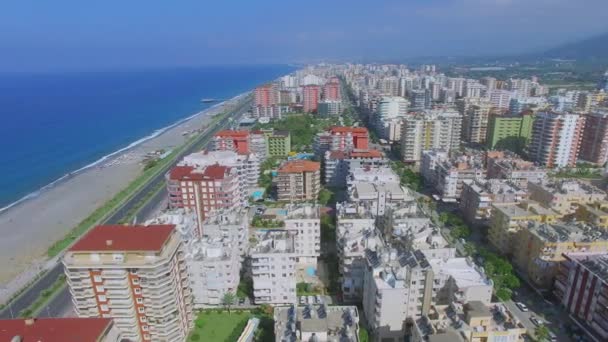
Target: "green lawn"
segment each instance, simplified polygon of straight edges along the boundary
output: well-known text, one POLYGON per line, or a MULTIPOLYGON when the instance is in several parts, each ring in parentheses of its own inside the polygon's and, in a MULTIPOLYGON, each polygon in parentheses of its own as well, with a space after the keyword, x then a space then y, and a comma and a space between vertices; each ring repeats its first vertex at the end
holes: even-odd
POLYGON ((232 310, 230 314, 226 311, 219 312, 214 310, 205 310, 200 312, 195 322, 195 327, 187 341, 196 341, 231 342, 236 341, 243 331, 246 326, 249 319, 255 317, 260 318, 260 324, 254 334, 254 342, 266 342, 274 341, 274 327, 272 317, 272 308, 263 306, 251 312, 240 310, 232 310))
POLYGON ((221 313, 208 311, 203 311, 198 317, 195 322, 195 328, 187 341, 215 341, 219 342, 228 341, 235 341, 239 337, 246 325, 249 318, 253 317, 252 313, 241 311, 232 311, 229 315, 226 311, 221 313))

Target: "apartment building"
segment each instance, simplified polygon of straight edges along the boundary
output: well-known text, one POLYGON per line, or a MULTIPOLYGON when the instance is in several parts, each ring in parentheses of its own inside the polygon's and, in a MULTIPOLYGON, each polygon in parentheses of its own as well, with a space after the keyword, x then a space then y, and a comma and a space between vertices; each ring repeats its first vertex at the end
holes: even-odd
POLYGON ((485 176, 485 171, 483 167, 483 163, 479 155, 473 154, 462 154, 449 159, 439 158, 433 163, 429 162, 424 166, 433 164, 435 169, 429 170, 425 168, 421 171, 425 173, 430 173, 425 176, 434 187, 435 191, 440 198, 444 201, 456 202, 460 199, 463 187, 465 183, 470 183, 476 180, 482 180, 485 176))
POLYGON ((341 99, 340 83, 335 81, 328 81, 323 87, 323 99, 327 100, 340 101, 341 99))
POLYGON ((266 140, 266 136, 263 131, 259 130, 252 130, 254 131, 249 131, 249 135, 250 139, 249 144, 249 148, 250 152, 256 154, 257 158, 261 161, 265 161, 268 155, 268 150, 266 140))
POLYGON ((369 209, 374 217, 383 215, 388 207, 405 203, 414 203, 414 198, 406 187, 401 186, 399 182, 378 182, 370 183, 366 181, 360 182, 352 182, 347 189, 348 200, 353 203, 365 206, 369 209))
POLYGON ((408 116, 403 120, 401 136, 401 158, 403 162, 419 164, 424 151, 434 149, 439 149, 448 152, 459 149, 461 142, 462 116, 457 111, 444 109, 428 111, 422 114, 416 114, 408 116))
POLYGON ((245 130, 223 130, 214 134, 212 142, 213 148, 216 151, 233 151, 240 154, 246 154, 250 152, 249 145, 249 131, 245 130))
POLYGON ((578 204, 578 207, 574 216, 577 220, 589 223, 602 228, 608 230, 608 202, 603 201, 601 202, 597 202, 590 204, 578 204))
POLYGON ((488 97, 493 108, 497 108, 501 110, 509 110, 511 100, 513 96, 512 92, 505 90, 496 89, 488 92, 488 97))
POLYGON ((246 187, 243 187, 243 183, 242 178, 237 168, 214 164, 200 168, 196 168, 192 166, 176 166, 169 171, 166 176, 170 208, 187 208, 194 209, 199 216, 201 220, 213 215, 219 211, 248 206, 246 187))
POLYGON ((473 224, 486 223, 492 215, 492 204, 511 204, 518 203, 527 198, 527 192, 518 188, 508 181, 499 179, 490 179, 488 180, 475 180, 470 183, 463 183, 463 187, 460 199, 460 209, 463 214, 465 220, 469 223, 473 224))
POLYGON ((323 100, 318 102, 318 115, 321 117, 327 117, 338 116, 342 114, 342 102, 338 100, 323 100))
POLYGON ((561 216, 555 211, 548 209, 533 201, 527 201, 516 204, 496 204, 492 205, 492 213, 490 217, 490 227, 488 231, 488 239, 493 246, 501 253, 505 255, 512 255, 515 244, 515 238, 518 231, 525 228, 529 222, 536 222, 549 223, 556 222, 561 216))
POLYGON ((295 252, 297 256, 297 264, 299 269, 316 269, 317 265, 317 259, 320 255, 321 234, 320 231, 320 207, 316 205, 302 204, 300 205, 292 204, 285 207, 286 215, 282 218, 285 224, 283 229, 289 231, 293 231, 295 235, 295 252))
POLYGON ((604 340, 608 340, 608 253, 568 253, 563 255, 564 259, 559 265, 554 285, 554 293, 568 313, 585 324, 599 337, 604 340))
POLYGON ((179 236, 173 225, 141 226, 118 226, 98 226, 94 228, 71 247, 63 258, 67 281, 76 313, 80 317, 95 317, 112 318, 124 338, 136 341, 184 341, 193 325, 192 297, 183 247, 179 236))
POLYGON ((247 213, 245 209, 221 212, 200 222, 195 212, 185 209, 176 209, 164 213, 145 223, 149 225, 161 225, 172 224, 179 233, 183 243, 190 284, 193 294, 193 303, 195 308, 220 305, 225 292, 235 293, 237 287, 240 280, 241 263, 245 254, 248 241, 248 224, 247 213))
POLYGON ((312 84, 302 86, 302 94, 303 110, 307 113, 316 112, 318 108, 318 103, 321 98, 321 87, 317 85, 312 84))
POLYGON ((277 176, 274 181, 276 185, 278 201, 313 201, 317 199, 321 187, 320 182, 321 177, 320 170, 320 163, 306 160, 295 160, 285 162, 279 167, 277 176))
POLYGON ((203 168, 214 164, 236 168, 240 176, 239 178, 242 182, 239 186, 250 191, 258 187, 258 180, 260 173, 260 165, 262 161, 255 153, 238 154, 235 152, 227 150, 219 151, 205 151, 196 152, 186 156, 177 165, 190 166, 197 168, 203 168))
POLYGON ((482 269, 473 264, 469 259, 446 256, 430 259, 427 252, 419 251, 407 252, 398 254, 396 250, 366 251, 368 266, 365 276, 363 306, 368 325, 374 330, 374 336, 377 340, 388 341, 398 341, 403 336, 407 319, 417 319, 424 315, 428 315, 433 305, 463 304, 473 301, 479 301, 485 304, 489 304, 492 296, 493 282, 484 274, 482 269))
POLYGON ((485 304, 479 301, 471 301, 464 305, 450 306, 434 306, 431 313, 416 320, 413 326, 410 341, 415 342, 464 342, 487 341, 522 341, 527 329, 511 311, 502 303, 495 303, 485 304))
POLYGON ((509 150, 515 152, 522 152, 527 145, 532 135, 532 126, 534 119, 533 111, 521 111, 514 114, 492 115, 489 117, 487 133, 487 146, 491 149, 509 150))
POLYGON ((297 301, 296 294, 296 273, 297 255, 295 249, 294 235, 293 232, 283 230, 281 231, 270 231, 258 232, 255 237, 256 241, 250 252, 252 281, 253 279, 254 300, 255 304, 271 304, 275 305, 286 304, 292 304, 297 301))
POLYGON ((578 206, 585 204, 592 204, 598 202, 605 202, 607 198, 607 193, 594 186, 584 182, 576 180, 557 180, 555 181, 545 181, 541 183, 530 183, 528 189, 531 199, 538 202, 545 207, 550 208, 562 215, 566 215, 575 213, 578 206))
POLYGON ((108 342, 119 342, 123 341, 121 333, 116 327, 112 319, 108 318, 28 318, 24 319, 12 319, 0 320, 0 340, 13 342, 17 341, 21 342, 36 341, 85 341, 108 342))
POLYGON ((279 103, 279 94, 277 84, 269 83, 256 87, 254 93, 254 105, 261 107, 269 107, 275 105, 279 103))
POLYGON ((585 117, 577 114, 549 112, 541 112, 536 115, 533 125, 532 134, 528 148, 528 156, 534 161, 549 168, 558 167, 571 167, 575 166, 579 155, 585 121, 585 117))
POLYGON ((362 150, 342 151, 336 150, 334 151, 327 151, 324 156, 323 179, 326 185, 334 187, 343 187, 347 185, 350 173, 354 170, 363 168, 371 170, 388 168, 389 161, 382 152, 375 150, 362 150))
POLYGON ((480 101, 476 104, 471 104, 463 114, 463 136, 464 140, 471 143, 480 144, 485 143, 491 109, 493 108, 491 103, 487 101, 480 101))
POLYGON ((588 252, 608 252, 608 232, 598 227, 580 222, 566 222, 546 223, 530 222, 526 228, 519 231, 516 236, 515 243, 518 248, 514 250, 514 260, 517 267, 537 286, 543 288, 548 288, 553 284, 559 263, 564 261, 564 253, 588 252))
POLYGON ((317 155, 322 156, 327 151, 350 151, 355 149, 362 150, 369 150, 369 133, 367 128, 363 127, 334 126, 316 135, 313 145, 313 149, 317 155))
POLYGON ((608 112, 602 112, 598 111, 586 115, 586 118, 581 145, 580 158, 586 161, 600 165, 604 165, 608 160, 608 112))
POLYGON ((544 181, 547 177, 547 170, 537 166, 533 163, 528 161, 525 161, 515 154, 501 151, 488 151, 486 155, 487 173, 487 178, 494 179, 502 179, 510 181, 517 187, 523 190, 527 189, 529 183, 539 183, 544 181))
POLYGON ((361 301, 363 297, 363 284, 366 265, 365 250, 368 249, 374 250, 383 243, 379 233, 375 229, 373 216, 369 209, 361 205, 345 202, 336 204, 336 247, 339 260, 339 268, 343 299, 345 302, 354 303, 361 301))
POLYGON ((390 137, 389 123, 395 120, 400 120, 407 115, 409 102, 405 99, 397 96, 383 96, 378 104, 373 123, 381 138, 391 141, 396 139, 396 137, 390 137))
POLYGON ((360 317, 356 306, 329 306, 325 304, 319 305, 309 305, 298 307, 294 305, 274 308, 274 329, 276 342, 307 341, 330 341, 359 342, 359 324, 360 317))
POLYGON ((270 157, 284 157, 288 155, 291 151, 291 137, 289 131, 269 130, 264 131, 266 146, 266 155, 270 157))

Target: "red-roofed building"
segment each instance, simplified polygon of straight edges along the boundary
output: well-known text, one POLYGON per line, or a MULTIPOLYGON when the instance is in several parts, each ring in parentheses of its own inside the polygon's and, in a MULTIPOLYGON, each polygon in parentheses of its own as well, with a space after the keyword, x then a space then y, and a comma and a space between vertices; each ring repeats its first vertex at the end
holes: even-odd
POLYGON ((296 160, 284 162, 278 170, 278 174, 275 180, 277 191, 278 200, 283 201, 308 201, 317 199, 320 189, 320 163, 306 160, 296 160))
POLYGON ((29 318, 27 319, 20 319, 0 320, 0 341, 37 342, 119 342, 123 340, 119 331, 115 326, 111 318, 29 318))
POLYGON ((240 154, 246 154, 251 152, 249 146, 250 142, 249 131, 245 130, 222 130, 214 135, 213 140, 213 149, 217 151, 222 151, 227 150, 236 152, 240 154))
MULTIPOLYGON (((130 226, 120 225, 96 226, 71 247, 62 259, 71 296, 77 315, 82 318, 112 318, 123 339, 138 341, 182 341, 186 339, 193 324, 192 297, 181 238, 173 225, 130 226)), ((81 339, 77 341, 90 341, 87 339, 81 339)))
POLYGON ((366 149, 364 150, 354 149, 347 151, 336 150, 334 151, 326 151, 323 159, 324 165, 323 179, 326 185, 334 187, 344 187, 348 184, 346 180, 350 172, 356 168, 366 167, 371 168, 388 167, 388 160, 380 150, 366 149))
MULTIPOLYGON (((247 205, 247 188, 238 185, 244 184, 240 178, 246 175, 240 175, 236 168, 215 164, 199 168, 190 166, 177 166, 167 173, 166 178, 169 197, 169 204, 171 208, 189 208, 195 210, 199 217, 199 223, 208 217, 222 210, 236 208, 247 205)), ((201 224, 199 224, 199 237, 203 235, 201 224)))
POLYGON ((322 157, 326 151, 349 151, 354 149, 365 150, 369 148, 369 133, 366 127, 354 127, 334 126, 323 132, 317 134, 313 143, 313 147, 315 152, 318 156, 322 157))
POLYGON ((321 95, 321 90, 320 86, 316 85, 304 85, 303 88, 303 111, 309 113, 317 111, 318 105, 321 95))

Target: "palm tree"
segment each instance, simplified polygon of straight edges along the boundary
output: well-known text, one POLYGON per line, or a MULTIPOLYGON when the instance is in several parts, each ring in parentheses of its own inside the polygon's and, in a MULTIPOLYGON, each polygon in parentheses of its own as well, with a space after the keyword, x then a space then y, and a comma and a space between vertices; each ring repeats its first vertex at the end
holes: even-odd
POLYGON ((535 328, 535 337, 538 342, 540 342, 548 340, 549 336, 549 331, 547 327, 543 324, 540 325, 535 328))
POLYGON ((223 295, 222 300, 222 305, 226 306, 230 315, 230 307, 234 304, 236 300, 236 296, 231 292, 227 292, 223 295))

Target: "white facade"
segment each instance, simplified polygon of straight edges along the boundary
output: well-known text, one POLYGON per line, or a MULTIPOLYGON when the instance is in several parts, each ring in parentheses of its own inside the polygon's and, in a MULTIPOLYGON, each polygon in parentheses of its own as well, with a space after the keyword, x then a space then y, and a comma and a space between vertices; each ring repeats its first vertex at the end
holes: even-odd
POLYGON ((376 114, 375 123, 381 136, 386 139, 389 139, 390 132, 389 127, 389 123, 403 117, 407 114, 409 105, 408 101, 404 98, 396 96, 384 96, 379 103, 376 114))
POLYGON ((217 164, 236 168, 239 174, 239 178, 242 186, 251 190, 257 187, 257 183, 260 172, 260 157, 253 153, 242 155, 232 151, 204 151, 202 152, 196 152, 184 157, 184 159, 178 164, 181 165, 192 166, 198 168, 202 168, 210 165, 217 164))
POLYGON ((293 232, 295 237, 295 253, 297 257, 298 268, 312 268, 316 269, 317 263, 317 259, 320 255, 320 207, 306 204, 306 205, 287 207, 288 214, 284 221, 285 225, 284 229, 293 232))
POLYGON ((255 304, 291 304, 296 303, 296 272, 297 254, 295 253, 294 238, 293 233, 286 231, 269 231, 256 235, 258 240, 255 247, 251 251, 251 271, 253 283, 254 297, 255 304))

